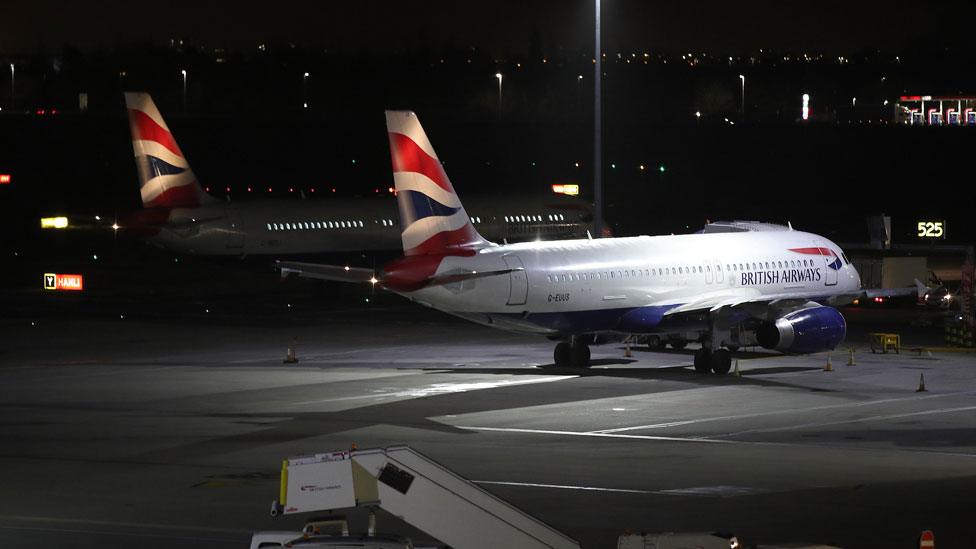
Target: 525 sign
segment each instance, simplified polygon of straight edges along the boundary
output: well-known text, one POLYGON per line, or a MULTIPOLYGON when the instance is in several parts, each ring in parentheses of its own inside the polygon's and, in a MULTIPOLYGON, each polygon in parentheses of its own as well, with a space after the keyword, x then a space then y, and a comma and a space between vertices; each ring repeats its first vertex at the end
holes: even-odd
POLYGON ((946 221, 917 221, 917 236, 920 238, 946 238, 946 221))

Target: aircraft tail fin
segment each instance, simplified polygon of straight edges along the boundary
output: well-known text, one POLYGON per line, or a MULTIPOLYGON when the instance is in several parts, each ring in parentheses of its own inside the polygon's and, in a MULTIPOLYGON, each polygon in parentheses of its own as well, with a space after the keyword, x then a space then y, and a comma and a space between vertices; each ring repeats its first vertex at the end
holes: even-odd
POLYGON ((196 207, 216 200, 201 188, 189 164, 149 94, 141 92, 125 92, 125 98, 143 205, 148 208, 155 207, 173 208, 186 207, 196 207))
POLYGON ((401 236, 405 256, 424 255, 469 255, 490 244, 478 233, 460 201, 421 125, 416 114, 410 111, 386 111, 386 120, 402 231, 401 236))
POLYGON ((917 295, 920 297, 924 296, 932 289, 927 286, 918 279, 916 278, 914 281, 917 291, 917 295))

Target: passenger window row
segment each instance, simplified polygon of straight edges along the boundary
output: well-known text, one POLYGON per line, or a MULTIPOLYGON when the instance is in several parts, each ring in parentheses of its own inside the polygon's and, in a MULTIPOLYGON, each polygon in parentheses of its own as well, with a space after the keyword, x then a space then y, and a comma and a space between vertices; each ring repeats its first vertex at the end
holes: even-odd
MULTIPOLYGON (((559 283, 583 281, 646 277, 658 277, 691 274, 703 274, 713 272, 712 265, 697 265, 699 266, 660 267, 637 269, 628 269, 579 273, 551 274, 547 275, 547 282, 552 283, 559 283)), ((798 260, 733 263, 726 263, 725 272, 750 271, 777 268, 808 268, 814 266, 814 260, 798 260)), ((723 272, 722 265, 714 265, 714 273, 723 272)))
MULTIPOLYGON (((505 222, 513 223, 530 222, 541 222, 544 220, 542 215, 516 215, 512 216, 504 216, 505 222)), ((565 221, 565 218, 563 214, 549 214, 545 217, 550 221, 565 221)))
POLYGON ((363 228, 365 225, 362 220, 345 220, 341 221, 314 221, 271 223, 267 223, 267 230, 272 231, 303 230, 337 229, 356 228, 363 228))

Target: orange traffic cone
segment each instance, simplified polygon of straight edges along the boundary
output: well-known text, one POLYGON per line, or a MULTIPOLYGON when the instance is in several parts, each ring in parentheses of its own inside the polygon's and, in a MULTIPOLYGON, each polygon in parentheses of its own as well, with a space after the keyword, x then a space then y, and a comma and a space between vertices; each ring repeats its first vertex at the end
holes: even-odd
POLYGON ((857 364, 856 363, 854 355, 855 350, 853 346, 850 349, 849 359, 847 363, 848 366, 854 366, 857 364))
POLYGON ((917 392, 926 392, 927 390, 925 386, 924 378, 924 374, 920 372, 920 378, 918 387, 916 391, 917 392))
POLYGON ((825 367, 824 366, 823 371, 828 372, 832 372, 833 368, 830 354, 828 354, 827 361, 825 367))

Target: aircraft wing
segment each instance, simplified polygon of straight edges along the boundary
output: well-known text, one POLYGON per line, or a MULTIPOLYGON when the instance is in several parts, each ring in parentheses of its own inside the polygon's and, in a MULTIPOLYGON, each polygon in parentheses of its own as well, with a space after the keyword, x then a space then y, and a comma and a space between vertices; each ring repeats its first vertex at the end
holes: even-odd
POLYGON ((892 297, 913 296, 918 296, 918 288, 907 288, 870 289, 864 289, 863 292, 865 297, 869 298, 880 297, 884 297, 888 298, 892 297))
MULTIPOLYGON (((714 312, 724 308, 731 308, 749 305, 757 305, 771 309, 794 309, 812 301, 823 300, 823 295, 802 296, 792 292, 777 294, 764 294, 753 288, 735 288, 700 296, 698 300, 676 306, 666 312, 664 316, 700 311, 714 312)), ((837 296, 844 304, 859 296, 857 295, 846 295, 844 296, 837 296)))
POLYGON ((762 295, 758 291, 753 288, 735 288, 703 295, 694 301, 676 306, 665 313, 665 316, 668 316, 695 311, 714 311, 726 307, 732 307, 757 300, 769 301, 771 297, 762 295))
POLYGON ((304 278, 309 278, 342 282, 357 283, 376 283, 373 269, 345 266, 298 262, 278 261, 277 265, 283 278, 289 275, 294 274, 304 278))

